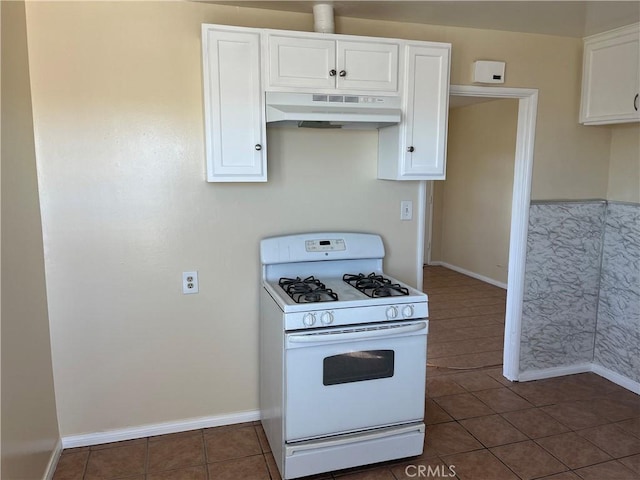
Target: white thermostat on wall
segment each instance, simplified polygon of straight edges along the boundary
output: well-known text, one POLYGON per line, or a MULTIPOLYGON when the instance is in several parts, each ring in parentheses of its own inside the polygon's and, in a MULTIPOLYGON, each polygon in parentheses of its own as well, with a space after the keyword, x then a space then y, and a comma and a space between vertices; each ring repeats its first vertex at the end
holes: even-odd
POLYGON ((473 78, 473 83, 479 83, 500 84, 504 83, 505 67, 505 62, 493 61, 474 61, 473 78))

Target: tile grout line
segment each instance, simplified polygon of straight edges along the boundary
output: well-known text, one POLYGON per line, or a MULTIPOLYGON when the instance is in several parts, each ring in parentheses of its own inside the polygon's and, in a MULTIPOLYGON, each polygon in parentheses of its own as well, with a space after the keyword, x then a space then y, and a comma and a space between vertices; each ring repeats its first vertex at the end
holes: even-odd
MULTIPOLYGON (((84 479, 87 473, 89 461, 92 453, 91 449, 89 449, 88 452, 88 454, 83 467, 81 478, 84 479)), ((55 472, 54 475, 55 477, 55 472)))
MULTIPOLYGON (((616 461, 616 459, 612 457, 608 459, 600 461, 596 461, 595 463, 578 467, 574 469, 569 466, 550 451, 542 445, 535 440, 532 441, 546 452, 568 468, 572 472, 579 469, 583 468, 587 468, 592 466, 611 461, 616 461)), ((573 431, 564 433, 576 433, 573 431)), ((562 433, 557 435, 563 435, 562 433)), ((544 438, 549 438, 548 436, 544 438)))
POLYGON ((200 430, 200 435, 202 443, 203 455, 205 472, 205 476, 207 480, 211 480, 209 470, 207 459, 207 453, 205 437, 204 432, 204 428, 200 430))
POLYGON ((144 478, 146 479, 149 472, 150 453, 149 451, 150 447, 150 443, 149 438, 151 437, 146 437, 145 448, 146 455, 145 456, 144 474, 145 476, 144 478))

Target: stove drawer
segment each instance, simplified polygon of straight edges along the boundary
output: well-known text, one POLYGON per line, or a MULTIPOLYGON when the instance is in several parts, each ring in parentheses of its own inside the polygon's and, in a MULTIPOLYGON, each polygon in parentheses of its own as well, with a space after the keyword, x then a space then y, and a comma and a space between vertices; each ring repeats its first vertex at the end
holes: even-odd
POLYGON ((421 454, 423 450, 425 431, 425 425, 421 422, 412 424, 385 428, 354 434, 296 443, 286 446, 286 470, 283 478, 295 478, 328 471, 341 469, 421 454))
POLYGON ((285 440, 289 442, 422 420, 424 411, 427 321, 415 321, 346 329, 341 328, 286 334, 285 370, 285 440))

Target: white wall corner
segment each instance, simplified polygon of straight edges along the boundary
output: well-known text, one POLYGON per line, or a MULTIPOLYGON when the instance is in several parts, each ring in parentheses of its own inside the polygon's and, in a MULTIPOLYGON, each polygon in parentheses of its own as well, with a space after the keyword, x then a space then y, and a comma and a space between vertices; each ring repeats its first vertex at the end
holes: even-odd
POLYGON ((45 475, 43 476, 43 480, 53 480, 54 474, 59 460, 63 449, 63 443, 61 438, 58 438, 55 446, 51 454, 47 467, 45 471, 45 475))
POLYGON ((608 380, 629 390, 639 395, 640 395, 640 383, 611 370, 598 364, 594 363, 592 365, 592 372, 597 374, 608 380))

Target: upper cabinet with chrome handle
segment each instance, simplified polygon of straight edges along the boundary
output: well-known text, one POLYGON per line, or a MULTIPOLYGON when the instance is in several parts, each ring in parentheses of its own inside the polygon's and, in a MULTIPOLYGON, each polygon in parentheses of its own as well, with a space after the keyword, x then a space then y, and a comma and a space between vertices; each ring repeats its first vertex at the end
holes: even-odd
POLYGON ((580 122, 586 124, 614 124, 640 121, 640 114, 638 107, 640 88, 640 22, 632 25, 589 37, 584 39, 584 55, 580 122))
POLYGON ((398 94, 399 56, 400 45, 398 41, 388 41, 384 39, 339 35, 298 32, 289 34, 284 32, 273 32, 266 35, 266 40, 268 44, 267 81, 265 86, 267 91, 312 91, 316 93, 331 93, 335 91, 366 93, 379 93, 398 94))

